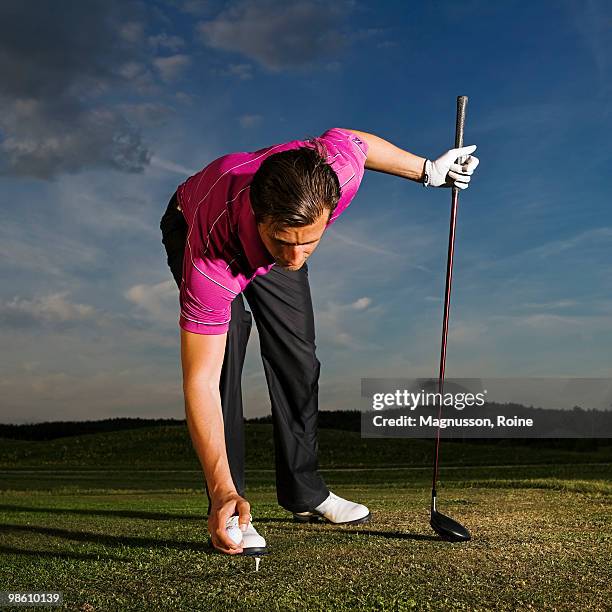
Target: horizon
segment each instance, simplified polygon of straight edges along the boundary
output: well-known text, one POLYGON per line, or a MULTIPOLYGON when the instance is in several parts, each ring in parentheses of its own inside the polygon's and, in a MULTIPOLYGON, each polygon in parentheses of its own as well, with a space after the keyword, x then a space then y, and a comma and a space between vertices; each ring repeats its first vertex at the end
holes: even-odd
MULTIPOLYGON (((99 423, 105 421, 172 421, 183 422, 187 420, 184 416, 156 417, 126 416, 114 416, 94 419, 74 420, 61 420, 26 422, 0 422, 0 428, 5 427, 34 427, 44 425, 71 424, 86 424, 99 423)), ((612 411, 612 406, 608 408, 604 408, 586 407, 578 405, 562 408, 545 408, 541 406, 528 405, 514 402, 503 402, 487 401, 484 405, 497 406, 516 406, 525 410, 542 411, 552 411, 569 412, 577 410, 584 412, 608 413, 612 411)), ((332 414, 336 413, 363 414, 368 412, 367 410, 351 409, 326 409, 318 411, 321 413, 332 414)), ((244 416, 245 422, 250 422, 262 420, 270 420, 272 423, 272 413, 250 417, 244 416)), ((401 408, 390 408, 385 410, 385 414, 402 412, 401 408)))

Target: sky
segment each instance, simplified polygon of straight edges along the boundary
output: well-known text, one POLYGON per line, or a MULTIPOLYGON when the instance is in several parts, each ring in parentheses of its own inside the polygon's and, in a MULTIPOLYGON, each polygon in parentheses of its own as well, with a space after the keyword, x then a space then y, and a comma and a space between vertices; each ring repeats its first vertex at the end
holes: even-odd
MULTIPOLYGON (((0 421, 7 423, 97 419, 122 416, 183 418, 177 288, 167 267, 159 227, 160 218, 176 186, 217 157, 323 133, 327 128, 340 127, 373 133, 417 155, 434 159, 454 145, 456 97, 469 96, 464 144, 476 144, 480 165, 459 204, 446 377, 609 377, 612 351, 612 203, 610 183, 612 120, 612 5, 604 0, 537 2, 483 0, 411 2, 244 0, 230 2, 179 0, 136 2, 89 1, 35 2, 4 0, 0 5, 0 344, 0 421)), ((321 371, 319 405, 322 410, 359 408, 361 377, 436 376, 439 357, 451 191, 428 187, 398 177, 367 171, 357 196, 308 261, 321 371)), ((254 325, 242 380, 246 417, 269 414, 269 402, 254 325)))

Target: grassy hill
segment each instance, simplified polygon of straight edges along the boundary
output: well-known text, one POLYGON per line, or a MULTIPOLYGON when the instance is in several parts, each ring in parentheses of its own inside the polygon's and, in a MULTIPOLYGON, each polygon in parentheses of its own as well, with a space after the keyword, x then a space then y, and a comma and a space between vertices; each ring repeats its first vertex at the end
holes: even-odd
MULTIPOLYGON (((141 469, 153 468, 198 469, 199 464, 191 443, 186 425, 182 423, 72 436, 40 441, 2 439, 0 446, 0 468, 52 467, 77 468, 118 468, 141 469)), ((543 441, 527 441, 523 444, 494 441, 490 443, 443 441, 441 450, 444 465, 488 465, 612 462, 612 445, 604 444, 585 445, 574 448, 556 448, 543 441)), ((433 441, 409 439, 362 439, 358 432, 321 428, 320 433, 320 466, 326 468, 340 467, 409 466, 430 466, 432 459, 433 441)), ((246 428, 247 467, 252 468, 273 468, 273 450, 272 425, 247 423, 246 428)))

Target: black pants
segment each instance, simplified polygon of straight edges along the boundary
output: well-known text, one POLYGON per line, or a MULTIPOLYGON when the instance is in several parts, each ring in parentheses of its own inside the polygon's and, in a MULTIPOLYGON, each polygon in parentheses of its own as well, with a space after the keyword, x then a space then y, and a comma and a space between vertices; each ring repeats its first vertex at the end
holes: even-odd
MULTIPOLYGON (((299 271, 287 271, 275 266, 265 275, 256 277, 243 292, 252 312, 246 311, 242 293, 232 301, 231 318, 220 381, 220 391, 227 453, 231 474, 238 493, 244 495, 245 486, 244 469, 244 431, 241 377, 253 316, 258 329, 262 359, 271 402, 274 437, 277 497, 280 505, 292 512, 309 511, 327 498, 329 491, 318 472, 318 442, 317 435, 319 362, 316 356, 314 320, 307 268, 305 263, 299 271)), ((168 263, 176 283, 180 287, 187 228, 182 212, 176 210, 176 193, 171 199, 160 225, 168 263)))

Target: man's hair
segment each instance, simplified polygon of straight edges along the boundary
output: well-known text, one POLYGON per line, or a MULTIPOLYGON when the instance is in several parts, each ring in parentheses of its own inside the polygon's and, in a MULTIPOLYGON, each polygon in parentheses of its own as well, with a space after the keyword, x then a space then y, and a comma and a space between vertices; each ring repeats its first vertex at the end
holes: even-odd
POLYGON ((273 229, 281 227, 301 227, 315 223, 327 208, 332 214, 340 198, 340 185, 336 173, 326 161, 327 151, 322 142, 311 138, 312 147, 302 147, 273 154, 264 161, 254 175, 250 188, 250 199, 256 223, 270 222, 273 229))

